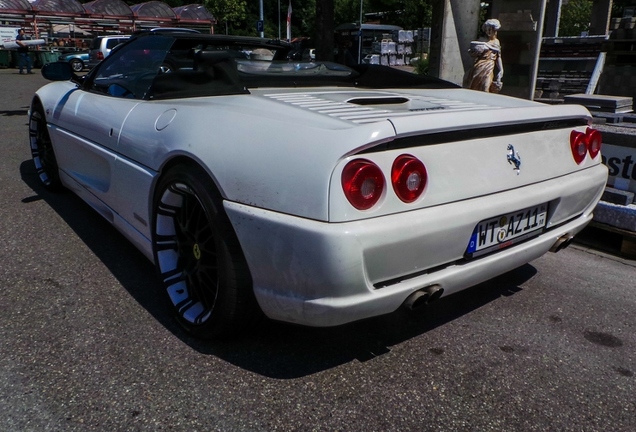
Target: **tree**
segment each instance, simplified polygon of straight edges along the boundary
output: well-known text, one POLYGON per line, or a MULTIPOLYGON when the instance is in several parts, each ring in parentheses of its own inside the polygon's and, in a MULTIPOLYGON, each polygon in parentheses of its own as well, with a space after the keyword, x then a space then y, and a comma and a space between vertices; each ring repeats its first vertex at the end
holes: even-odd
POLYGON ((223 25, 225 29, 225 34, 229 33, 229 29, 231 24, 241 23, 246 17, 246 0, 207 0, 204 5, 209 12, 217 19, 218 24, 223 25))
MULTIPOLYGON (((292 37, 314 37, 317 59, 333 59, 334 30, 336 25, 360 21, 360 0, 291 0, 293 9, 292 18, 292 37)), ((236 35, 257 36, 256 23, 259 18, 259 0, 203 0, 203 4, 218 21, 216 32, 236 35)), ((408 29, 431 26, 431 5, 434 0, 362 0, 363 13, 383 12, 381 22, 396 25, 408 29)), ((265 37, 272 38, 285 37, 286 18, 289 0, 263 0, 264 26, 265 37)), ((192 2, 184 0, 163 0, 172 7, 192 2)), ((130 4, 138 4, 139 0, 123 0, 130 4)))
POLYGON ((580 36, 582 32, 589 31, 592 11, 592 0, 569 0, 568 2, 563 4, 559 26, 559 36, 580 36))
MULTIPOLYGON (((161 0, 165 3, 172 8, 179 7, 183 5, 183 2, 180 0, 161 0)), ((133 2, 129 4, 140 4, 137 2, 133 2)))
MULTIPOLYGON (((430 26, 432 11, 431 0, 364 0, 362 4, 363 12, 363 22, 367 22, 365 14, 372 13, 378 14, 381 23, 395 25, 408 29, 414 29, 430 26)), ((335 0, 335 21, 336 25, 346 23, 359 22, 360 18, 360 9, 361 5, 360 0, 335 0)))
POLYGON ((612 5, 612 11, 611 16, 614 18, 622 18, 623 16, 625 6, 626 7, 633 6, 631 7, 636 6, 636 2, 633 0, 613 0, 612 5))
POLYGON ((360 13, 360 0, 334 0, 334 24, 338 25, 346 23, 358 22, 360 13))
POLYGON ((416 29, 422 27, 430 27, 432 23, 432 7, 431 0, 404 0, 404 12, 401 17, 400 23, 398 25, 406 29, 416 29))

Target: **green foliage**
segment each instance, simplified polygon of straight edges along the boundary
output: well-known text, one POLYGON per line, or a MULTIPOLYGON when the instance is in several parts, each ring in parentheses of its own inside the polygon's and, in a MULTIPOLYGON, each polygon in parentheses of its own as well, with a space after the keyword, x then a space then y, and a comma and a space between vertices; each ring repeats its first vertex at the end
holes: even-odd
POLYGON ((420 59, 415 62, 415 73, 422 75, 428 75, 429 63, 428 57, 423 59, 420 59))
MULTIPOLYGON (((363 13, 379 13, 372 21, 401 26, 406 29, 414 29, 431 26, 432 6, 433 0, 362 0, 363 13)), ((259 18, 259 0, 203 0, 202 3, 218 21, 214 31, 222 34, 226 33, 236 35, 257 36, 256 23, 259 18)), ((321 0, 291 0, 292 8, 292 38, 301 37, 314 37, 316 30, 316 2, 321 0)), ((286 37, 286 22, 289 0, 263 0, 264 29, 265 37, 271 38, 286 37)), ((333 0, 334 20, 335 26, 345 23, 360 22, 360 0, 333 0)), ((186 4, 196 3, 199 1, 181 0, 162 0, 171 7, 177 7, 186 4)), ((122 0, 129 5, 138 4, 141 0, 122 0)), ((362 22, 370 21, 365 15, 362 22)), ((82 4, 91 0, 80 0, 82 4)))
MULTIPOLYGON (((416 29, 420 27, 430 27, 432 14, 432 0, 364 0, 362 5, 363 11, 363 22, 369 21, 364 14, 373 13, 378 14, 379 20, 382 24, 387 24, 396 25, 406 29, 416 29)), ((335 19, 336 25, 347 23, 357 23, 360 19, 360 0, 335 0, 335 19)), ((377 21, 377 17, 372 21, 377 21)))
POLYGON ((592 11, 592 0, 569 0, 568 3, 562 6, 561 15, 559 26, 559 36, 580 36, 582 32, 589 31, 592 11))
MULTIPOLYGON (((431 26, 432 8, 432 0, 363 0, 363 14, 375 12, 382 12, 380 21, 385 24, 397 25, 407 29, 412 29, 431 26)), ((242 35, 257 35, 255 27, 259 16, 259 2, 255 0, 247 2, 240 0, 207 0, 206 6, 219 21, 217 32, 222 32, 223 22, 222 13, 216 10, 224 10, 218 6, 228 2, 234 3, 241 2, 244 6, 244 16, 230 21, 228 33, 242 35)), ((316 2, 322 0, 292 0, 292 37, 311 37, 315 34, 316 26, 315 20, 316 2)), ((288 0, 280 0, 280 11, 278 0, 263 0, 263 7, 266 37, 278 38, 279 17, 281 35, 285 39, 288 0)), ((334 0, 334 21, 336 26, 345 23, 360 22, 360 0, 334 0)), ((367 22, 367 17, 363 16, 363 22, 367 22)))
POLYGON ((246 0, 206 0, 204 4, 206 8, 217 20, 217 32, 221 33, 227 31, 229 33, 230 26, 241 23, 246 17, 246 0))
POLYGON ((430 0, 409 0, 411 1, 404 0, 405 6, 404 13, 401 21, 399 25, 406 29, 414 29, 422 27, 432 27, 432 4, 430 0))
POLYGON ((630 6, 636 6, 636 2, 633 0, 613 0, 612 4, 612 8, 611 17, 614 18, 622 18, 623 16, 624 8, 630 6))
MULTIPOLYGON (((165 3, 172 8, 178 7, 183 5, 185 4, 181 1, 183 0, 163 0, 164 4, 165 3)), ((140 4, 138 3, 132 3, 135 4, 140 4)), ((189 3, 184 3, 187 4, 189 3)))
MULTIPOLYGON (((334 0, 334 20, 337 26, 344 23, 356 23, 359 21, 360 11, 360 1, 352 0, 334 0)), ((363 7, 363 11, 367 10, 363 7)))

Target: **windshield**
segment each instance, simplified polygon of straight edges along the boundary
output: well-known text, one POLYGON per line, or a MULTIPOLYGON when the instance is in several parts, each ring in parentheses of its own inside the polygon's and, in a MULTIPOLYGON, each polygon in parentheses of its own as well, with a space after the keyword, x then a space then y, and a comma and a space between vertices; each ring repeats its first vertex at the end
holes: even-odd
POLYGON ((340 64, 328 62, 310 62, 278 61, 266 62, 255 60, 247 60, 237 59, 237 70, 241 73, 249 75, 268 75, 292 77, 321 76, 329 76, 348 77, 356 73, 352 69, 340 64))

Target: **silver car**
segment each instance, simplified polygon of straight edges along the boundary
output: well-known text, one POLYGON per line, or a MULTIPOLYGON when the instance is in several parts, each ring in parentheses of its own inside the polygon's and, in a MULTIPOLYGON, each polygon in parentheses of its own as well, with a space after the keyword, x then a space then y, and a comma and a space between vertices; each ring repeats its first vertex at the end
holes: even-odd
POLYGON ((100 36, 93 39, 89 50, 88 67, 92 68, 101 62, 105 58, 107 57, 113 48, 129 39, 130 35, 116 35, 112 36, 100 36))

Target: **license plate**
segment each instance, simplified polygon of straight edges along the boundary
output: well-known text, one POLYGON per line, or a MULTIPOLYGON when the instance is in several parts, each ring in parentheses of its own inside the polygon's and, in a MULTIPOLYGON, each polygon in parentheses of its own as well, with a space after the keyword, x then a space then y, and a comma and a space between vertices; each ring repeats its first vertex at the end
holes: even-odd
POLYGON ((471 236, 467 250, 466 255, 470 257, 474 257, 488 253, 494 250, 502 249, 511 245, 538 234, 546 225, 547 213, 548 204, 543 204, 536 206, 527 208, 514 212, 484 220, 477 224, 471 236))

